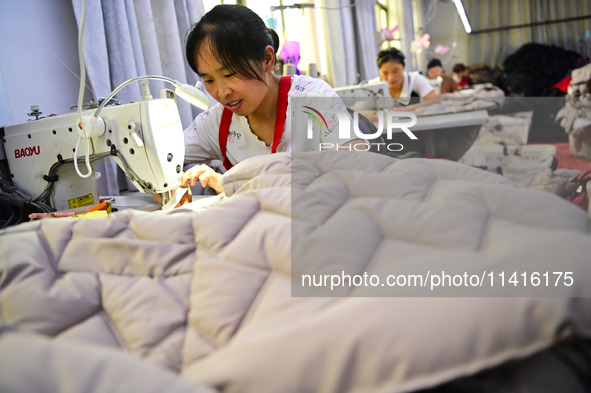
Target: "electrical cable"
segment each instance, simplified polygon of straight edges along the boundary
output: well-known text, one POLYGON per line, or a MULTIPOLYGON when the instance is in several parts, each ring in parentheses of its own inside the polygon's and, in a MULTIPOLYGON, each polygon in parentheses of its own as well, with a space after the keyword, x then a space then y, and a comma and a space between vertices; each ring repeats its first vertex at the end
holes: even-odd
MULTIPOLYGON (((73 159, 67 159, 56 162, 52 165, 47 175, 48 184, 44 191, 36 197, 29 201, 34 204, 38 204, 41 211, 51 212, 55 210, 51 205, 50 198, 53 192, 54 185, 57 172, 60 166, 64 164, 74 162, 75 166, 77 162, 73 159), (46 210, 47 206, 50 210, 46 210)), ((111 153, 104 153, 93 156, 90 160, 92 162, 100 160, 111 155, 111 153)))
MULTIPOLYGON (((26 195, 12 185, 2 184, 0 188, 0 201, 5 208, 2 213, 7 213, 8 217, 0 216, 0 228, 5 228, 9 226, 18 224, 27 219, 25 212, 42 212, 49 213, 56 210, 51 203, 51 198, 57 177, 58 169, 64 164, 71 163, 74 159, 65 159, 54 163, 49 170, 47 175, 44 177, 48 184, 38 196, 33 198, 26 195)), ((91 161, 96 161, 111 155, 110 152, 93 156, 91 161)))
POLYGON ((11 206, 6 206, 8 203, 8 199, 4 194, 6 193, 0 192, 0 199, 3 203, 3 214, 5 214, 9 210, 10 214, 7 219, 2 218, 0 221, 0 229, 1 229, 5 228, 14 224, 14 218, 16 213, 15 209, 11 206))
MULTIPOLYGON (((82 13, 78 38, 78 51, 80 67, 80 80, 78 102, 78 126, 82 127, 82 112, 84 92, 86 75, 83 51, 83 38, 86 16, 86 1, 82 0, 82 13)), ((92 168, 90 165, 90 136, 85 135, 87 151, 86 149, 85 165, 86 165, 88 171, 86 174, 82 174, 79 169, 77 162, 77 157, 79 144, 83 136, 79 136, 74 153, 74 164, 77 174, 82 178, 87 178, 91 176, 93 172, 92 168)))
MULTIPOLYGON (((21 198, 13 194, 2 191, 0 191, 0 200, 2 203, 2 205, 10 210, 10 214, 8 218, 4 220, 0 221, 0 228, 4 228, 22 222, 26 202, 21 198)), ((7 210, 3 209, 3 214, 7 210)))
POLYGON ((73 159, 76 172, 82 178, 86 178, 90 177, 93 171, 90 165, 90 148, 91 150, 90 142, 90 138, 85 136, 86 146, 85 165, 88 169, 88 174, 82 174, 79 169, 77 155, 78 157, 78 150, 80 142, 83 137, 79 136, 74 152, 74 159, 73 159))

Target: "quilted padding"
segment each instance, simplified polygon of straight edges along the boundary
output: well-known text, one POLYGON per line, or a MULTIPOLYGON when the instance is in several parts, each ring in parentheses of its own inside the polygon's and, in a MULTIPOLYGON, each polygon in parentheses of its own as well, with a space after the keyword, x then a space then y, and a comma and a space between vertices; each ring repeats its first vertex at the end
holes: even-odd
POLYGON ((113 215, 105 220, 45 220, 20 226, 0 237, 3 249, 0 288, 1 309, 5 322, 16 324, 29 330, 61 339, 77 339, 106 346, 122 349, 156 364, 176 371, 180 370, 182 346, 185 334, 190 285, 195 249, 190 218, 135 213, 131 211, 113 215), (163 225, 171 227, 162 232, 163 225))
MULTIPOLYGON (((5 230, 0 237, 0 321, 53 338, 59 343, 81 342, 121 350, 135 358, 178 374, 178 378, 227 392, 405 392, 431 386, 543 350, 566 336, 591 336, 591 303, 588 297, 591 290, 591 219, 580 209, 552 194, 520 188, 502 177, 454 162, 420 159, 399 160, 372 153, 321 152, 297 155, 281 154, 257 157, 239 164, 224 175, 223 184, 227 199, 198 214, 185 207, 166 214, 127 210, 92 220, 53 219, 26 224, 5 230), (301 273, 332 273, 344 268, 351 272, 384 275, 396 268, 403 272, 435 266, 451 269, 573 268, 577 273, 565 296, 544 297, 528 296, 479 296, 477 292, 467 292, 468 296, 425 296, 424 291, 392 297, 391 287, 378 292, 366 287, 343 288, 333 293, 324 288, 301 289, 301 273)), ((58 377, 71 378, 66 371, 58 377)))

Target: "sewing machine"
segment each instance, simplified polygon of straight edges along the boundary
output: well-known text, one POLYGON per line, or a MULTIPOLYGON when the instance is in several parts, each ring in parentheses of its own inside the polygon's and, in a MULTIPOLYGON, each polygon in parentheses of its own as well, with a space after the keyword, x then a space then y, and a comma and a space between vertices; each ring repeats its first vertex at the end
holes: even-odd
POLYGON ((360 84, 336 88, 334 89, 347 107, 357 110, 363 110, 376 109, 381 110, 389 108, 392 102, 389 91, 389 87, 387 82, 383 82, 371 83, 365 82, 360 84))
MULTIPOLYGON (((164 204, 169 200, 170 193, 179 186, 179 175, 182 171, 185 151, 182 125, 175 100, 171 98, 146 99, 128 104, 104 107, 97 118, 103 121, 94 126, 93 136, 88 137, 88 161, 94 161, 109 156, 113 158, 140 192, 152 194, 160 193, 164 204)), ((87 172, 84 162, 87 145, 86 138, 80 138, 79 117, 77 113, 41 118, 24 123, 5 127, 2 137, 10 179, 17 190, 32 198, 42 201, 55 210, 75 209, 84 206, 91 206, 99 202, 95 172, 87 178, 80 177, 80 172, 87 172), (78 163, 78 172, 74 163, 75 155, 78 163)), ((83 119, 94 119, 95 109, 82 111, 83 119)))

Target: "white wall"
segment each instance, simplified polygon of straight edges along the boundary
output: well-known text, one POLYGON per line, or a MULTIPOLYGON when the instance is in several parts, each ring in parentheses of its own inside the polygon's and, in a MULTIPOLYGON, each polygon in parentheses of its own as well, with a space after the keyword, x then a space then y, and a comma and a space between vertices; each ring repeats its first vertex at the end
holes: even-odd
POLYGON ((0 126, 20 123, 28 120, 31 105, 39 105, 43 115, 68 113, 70 105, 77 105, 79 84, 79 68, 77 46, 77 28, 71 0, 0 0, 0 103, 3 107, 0 111, 0 126), (8 102, 8 109, 3 103, 8 102), (2 80, 4 87, 2 91, 2 80))

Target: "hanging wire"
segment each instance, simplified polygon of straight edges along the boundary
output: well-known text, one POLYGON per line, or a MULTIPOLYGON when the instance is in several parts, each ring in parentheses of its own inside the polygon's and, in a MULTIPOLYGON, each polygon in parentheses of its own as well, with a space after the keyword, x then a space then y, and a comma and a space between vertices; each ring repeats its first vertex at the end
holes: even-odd
POLYGON ((435 18, 437 10, 437 5, 438 1, 430 1, 427 9, 425 13, 424 21, 423 22, 423 26, 425 26, 429 25, 434 18, 435 18))

